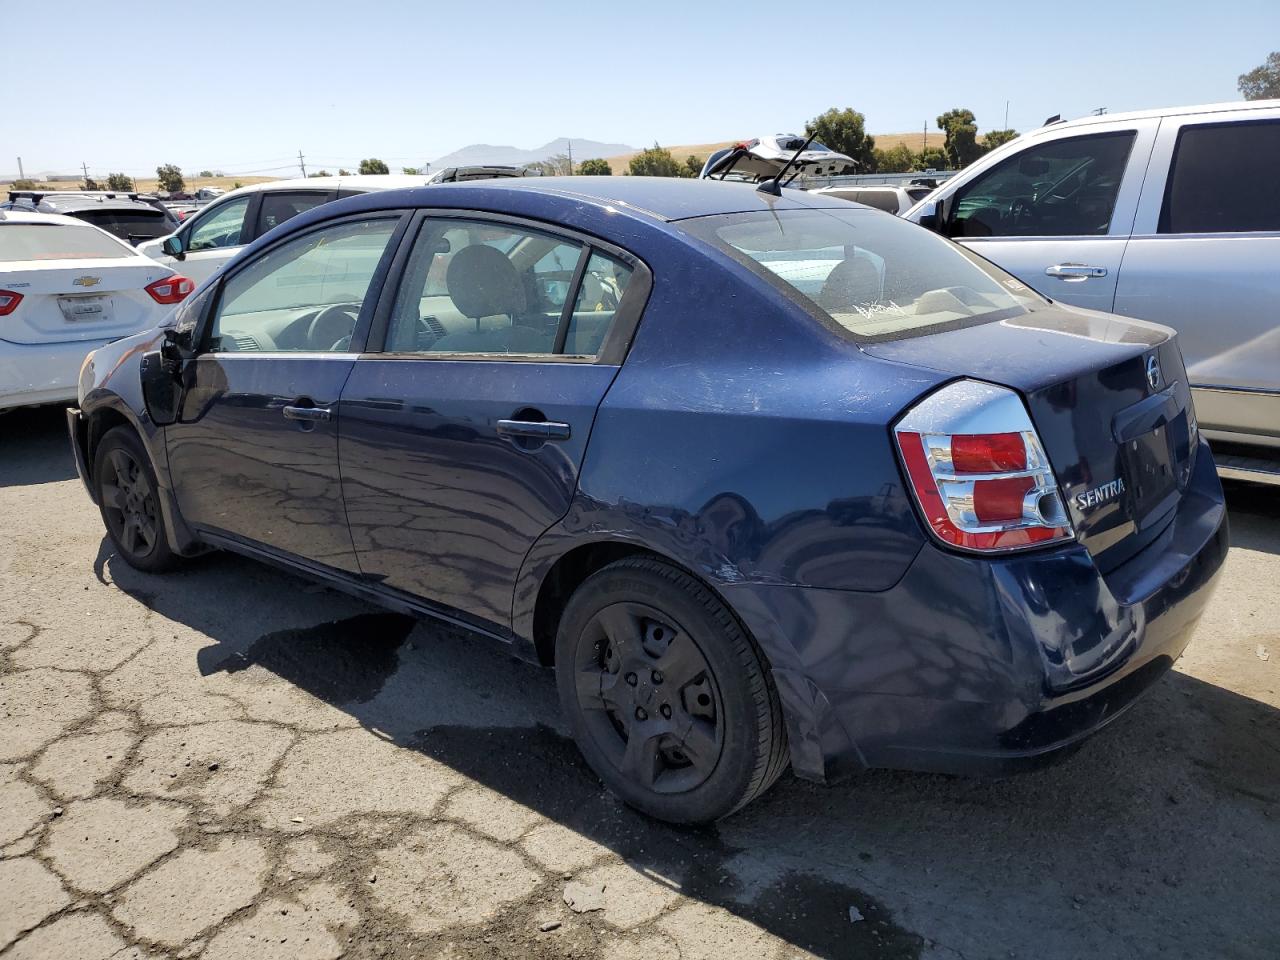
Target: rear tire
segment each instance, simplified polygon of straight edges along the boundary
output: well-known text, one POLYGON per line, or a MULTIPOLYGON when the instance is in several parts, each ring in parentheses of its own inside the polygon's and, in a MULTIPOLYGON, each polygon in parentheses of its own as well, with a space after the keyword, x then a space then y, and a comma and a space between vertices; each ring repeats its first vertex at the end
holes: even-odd
POLYGON ((144 572, 157 573, 172 569, 179 561, 167 542, 159 500, 159 487, 146 450, 134 429, 118 425, 104 435, 96 450, 93 475, 98 504, 109 537, 118 554, 132 567, 144 572))
POLYGON ((768 790, 787 764, 786 738, 777 691, 762 654, 720 599, 691 575, 652 557, 632 557, 613 563, 586 579, 573 594, 561 619, 556 648, 557 687, 574 736, 587 762, 613 792, 642 812, 672 823, 706 823, 728 815, 768 790))

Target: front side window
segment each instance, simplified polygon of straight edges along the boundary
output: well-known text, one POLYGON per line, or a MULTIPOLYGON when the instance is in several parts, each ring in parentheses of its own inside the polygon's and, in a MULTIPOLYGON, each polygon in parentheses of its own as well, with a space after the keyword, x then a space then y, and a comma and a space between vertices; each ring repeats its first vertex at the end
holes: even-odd
POLYGON ((957 190, 946 232, 953 237, 1041 236, 1100 236, 1108 234, 1119 189, 1136 134, 1133 130, 1112 133, 1059 139, 1027 148, 1005 160, 957 190))
POLYGON ((75 259, 110 259, 131 257, 135 255, 129 247, 91 226, 56 224, 9 223, 0 225, 0 261, 29 261, 75 259))
POLYGON ((791 296, 833 323, 838 331, 860 338, 887 339, 1014 316, 1043 303, 1019 281, 933 233, 900 219, 854 208, 731 214, 687 220, 680 226, 714 244, 791 296))
POLYGON ((1280 120, 1187 126, 1179 134, 1175 148, 1158 229, 1160 233, 1204 233, 1280 231, 1280 120))
POLYGON ((239 246, 244 221, 251 197, 245 196, 221 204, 195 223, 190 231, 186 249, 190 252, 239 246))
POLYGON ((210 349, 221 352, 346 351, 366 298, 377 295, 369 289, 398 221, 394 217, 341 223, 309 232, 270 250, 225 282, 210 332, 210 349))
POLYGON ((260 205, 258 235, 264 234, 279 225, 296 216, 328 201, 332 198, 332 194, 326 192, 306 191, 264 191, 260 205))
POLYGON ((581 336, 573 336, 573 350, 556 348, 562 330, 578 319, 581 294, 571 303, 582 243, 518 226, 485 221, 429 220, 424 223, 410 255, 388 329, 386 351, 395 353, 509 355, 597 352, 596 330, 603 340, 605 302, 616 303, 602 292, 582 311, 581 336))

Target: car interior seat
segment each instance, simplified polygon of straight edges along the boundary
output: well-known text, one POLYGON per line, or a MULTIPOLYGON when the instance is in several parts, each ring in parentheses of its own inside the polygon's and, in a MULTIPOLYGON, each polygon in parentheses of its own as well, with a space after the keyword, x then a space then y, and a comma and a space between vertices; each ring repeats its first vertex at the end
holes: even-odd
POLYGON ((527 308, 526 294, 518 272, 507 256, 495 248, 484 244, 474 244, 457 251, 450 259, 445 280, 447 292, 457 310, 475 323, 475 331, 451 333, 434 342, 433 351, 479 353, 546 353, 552 350, 554 330, 549 335, 519 323, 527 308), (497 321, 485 326, 482 321, 497 321))

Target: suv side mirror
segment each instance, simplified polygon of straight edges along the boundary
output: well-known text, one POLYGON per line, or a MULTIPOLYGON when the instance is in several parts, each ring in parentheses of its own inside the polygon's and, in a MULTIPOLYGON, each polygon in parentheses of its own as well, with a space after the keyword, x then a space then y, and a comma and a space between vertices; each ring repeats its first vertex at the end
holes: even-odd
POLYGON ((938 201, 928 201, 921 209, 917 218, 917 223, 925 228, 936 232, 940 232, 941 224, 940 207, 938 201))
POLYGON ((183 240, 181 236, 176 233, 165 238, 162 243, 162 249, 164 253, 175 258, 180 261, 185 259, 185 252, 183 246, 183 240))

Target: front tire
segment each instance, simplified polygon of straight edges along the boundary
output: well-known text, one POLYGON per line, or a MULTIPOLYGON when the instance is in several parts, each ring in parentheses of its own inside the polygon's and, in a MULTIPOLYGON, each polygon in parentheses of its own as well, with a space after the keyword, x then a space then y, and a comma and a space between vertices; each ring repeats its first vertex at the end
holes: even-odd
POLYGON ((651 557, 632 557, 611 564, 585 580, 573 594, 561 618, 556 651, 557 687, 575 739, 588 763, 614 793, 644 813, 673 823, 704 823, 727 816, 767 790, 786 767, 786 739, 777 692, 761 652, 719 598, 688 573, 651 557))
POLYGON ((166 537, 159 502, 159 487, 147 453, 136 433, 128 426, 117 426, 104 435, 96 451, 93 477, 100 510, 109 537, 118 554, 131 566, 141 571, 155 573, 172 569, 179 559, 171 551, 166 537))

